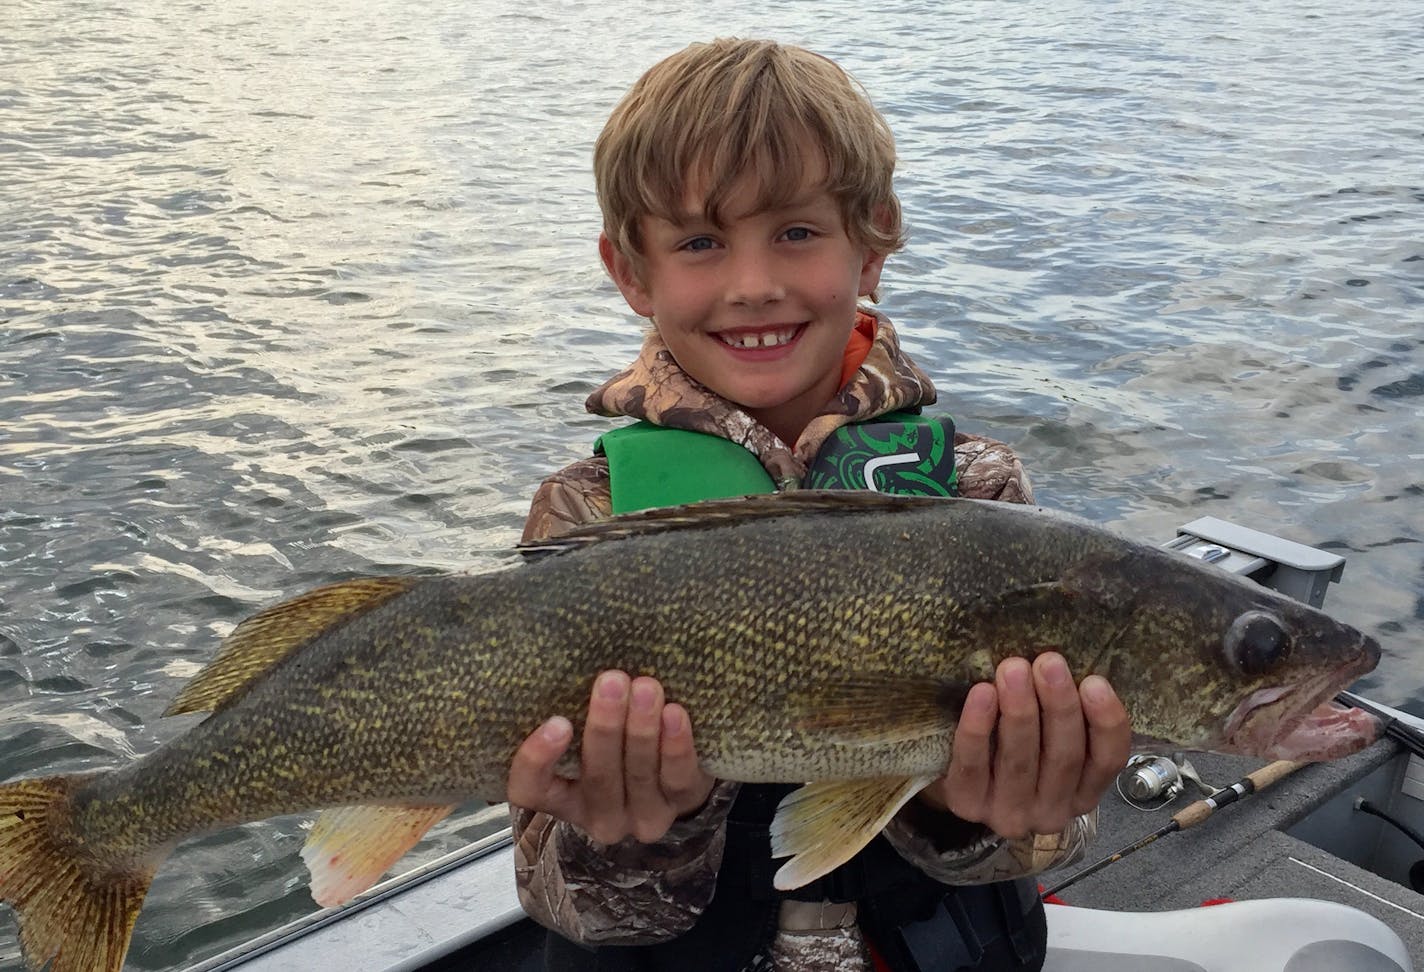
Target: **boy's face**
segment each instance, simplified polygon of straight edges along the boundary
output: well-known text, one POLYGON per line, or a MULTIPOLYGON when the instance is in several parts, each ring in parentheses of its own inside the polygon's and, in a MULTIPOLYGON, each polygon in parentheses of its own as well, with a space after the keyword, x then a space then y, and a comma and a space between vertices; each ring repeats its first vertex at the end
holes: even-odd
POLYGON ((869 295, 878 284, 884 257, 850 241, 834 197, 808 178, 806 190, 786 206, 756 213, 756 185, 748 177, 739 182, 723 211, 725 226, 718 228, 703 216, 704 197, 697 191, 686 194, 683 217, 675 222, 651 216, 641 219, 643 250, 640 268, 603 237, 599 252, 634 313, 650 318, 681 368, 696 380, 744 409, 790 444, 839 389, 843 355, 856 318, 858 297, 869 295))

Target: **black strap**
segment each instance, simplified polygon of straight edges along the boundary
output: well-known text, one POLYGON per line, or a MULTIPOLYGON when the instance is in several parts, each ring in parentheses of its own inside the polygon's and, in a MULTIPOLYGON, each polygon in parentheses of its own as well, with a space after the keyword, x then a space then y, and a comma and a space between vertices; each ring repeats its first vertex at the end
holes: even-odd
POLYGON ((1036 959, 1040 966, 1043 960, 1046 943, 1038 934, 1036 923, 1026 920, 1031 916, 1043 914, 1044 908, 1036 881, 1031 879, 1021 879, 1011 882, 1002 882, 991 886, 999 895, 1000 912, 1008 943, 1019 963, 1027 965, 1036 959))
POLYGON ((974 921, 965 905, 965 895, 945 895, 936 904, 934 913, 925 920, 903 924, 895 930, 900 943, 912 959, 914 968, 921 970, 975 968, 980 964, 985 950, 974 921))
POLYGON ((1033 881, 1025 880, 939 890, 926 911, 922 901, 893 895, 863 902, 861 925, 891 969, 901 972, 1023 972, 1040 969, 1046 954, 1046 919, 1033 881))

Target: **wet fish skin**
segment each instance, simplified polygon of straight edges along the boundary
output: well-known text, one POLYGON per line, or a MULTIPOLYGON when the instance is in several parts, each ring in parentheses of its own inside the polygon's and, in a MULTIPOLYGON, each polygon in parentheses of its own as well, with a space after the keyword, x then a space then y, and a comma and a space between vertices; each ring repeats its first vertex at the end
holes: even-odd
POLYGON ((1085 521, 1039 510, 968 500, 907 500, 843 492, 724 502, 621 518, 550 546, 566 549, 507 570, 472 576, 379 579, 328 588, 261 613, 235 631, 223 656, 183 691, 176 712, 217 705, 214 714, 140 762, 78 780, 53 779, 0 786, 0 898, 18 905, 28 957, 35 967, 64 946, 55 971, 120 968, 128 932, 69 956, 84 934, 64 915, 26 913, 37 892, 5 873, 19 843, 32 842, 37 818, 58 838, 43 862, 79 873, 98 896, 117 882, 127 889, 112 914, 85 917, 108 928, 131 922, 154 868, 177 840, 240 822, 323 807, 366 804, 433 807, 477 797, 502 800, 509 758, 530 730, 556 712, 580 722, 593 676, 609 667, 654 676, 691 712, 702 762, 719 777, 751 781, 887 779, 893 791, 876 819, 849 822, 854 835, 880 823, 947 763, 954 722, 966 691, 1006 657, 1060 650, 1078 678, 1103 673, 1123 698, 1137 732, 1184 746, 1267 750, 1289 725, 1377 662, 1379 645, 1322 613, 1184 556, 1126 540, 1085 521), (1306 685, 1259 714, 1249 701, 1283 683, 1306 685), (1264 659, 1273 631, 1290 641, 1283 660, 1264 659))

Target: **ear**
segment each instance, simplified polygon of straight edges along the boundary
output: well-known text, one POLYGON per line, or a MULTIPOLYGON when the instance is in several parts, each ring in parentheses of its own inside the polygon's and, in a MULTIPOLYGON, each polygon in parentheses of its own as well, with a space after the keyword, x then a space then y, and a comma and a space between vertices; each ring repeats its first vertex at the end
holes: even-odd
MULTIPOLYGON (((866 248, 860 278, 858 296, 870 296, 872 300, 877 299, 876 293, 884 263, 889 253, 877 252, 870 248, 866 248)), ((872 214, 872 222, 878 232, 887 235, 891 234, 895 220, 892 210, 886 206, 877 206, 872 214)))
POLYGON ((650 291, 643 283, 631 258, 617 247, 605 233, 599 233, 599 254, 608 273, 635 314, 649 318, 653 318, 653 305, 650 291))
POLYGON ((859 278, 858 296, 872 296, 879 285, 881 274, 887 255, 867 248, 864 252, 864 258, 859 278))

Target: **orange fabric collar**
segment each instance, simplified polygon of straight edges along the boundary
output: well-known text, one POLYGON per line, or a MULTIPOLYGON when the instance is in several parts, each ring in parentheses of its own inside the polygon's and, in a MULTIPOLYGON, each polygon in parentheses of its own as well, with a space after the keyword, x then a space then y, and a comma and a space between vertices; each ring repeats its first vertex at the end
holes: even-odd
POLYGON ((878 322, 875 316, 860 309, 857 313, 856 322, 844 352, 840 386, 843 388, 857 372, 871 350, 877 331, 878 322))

